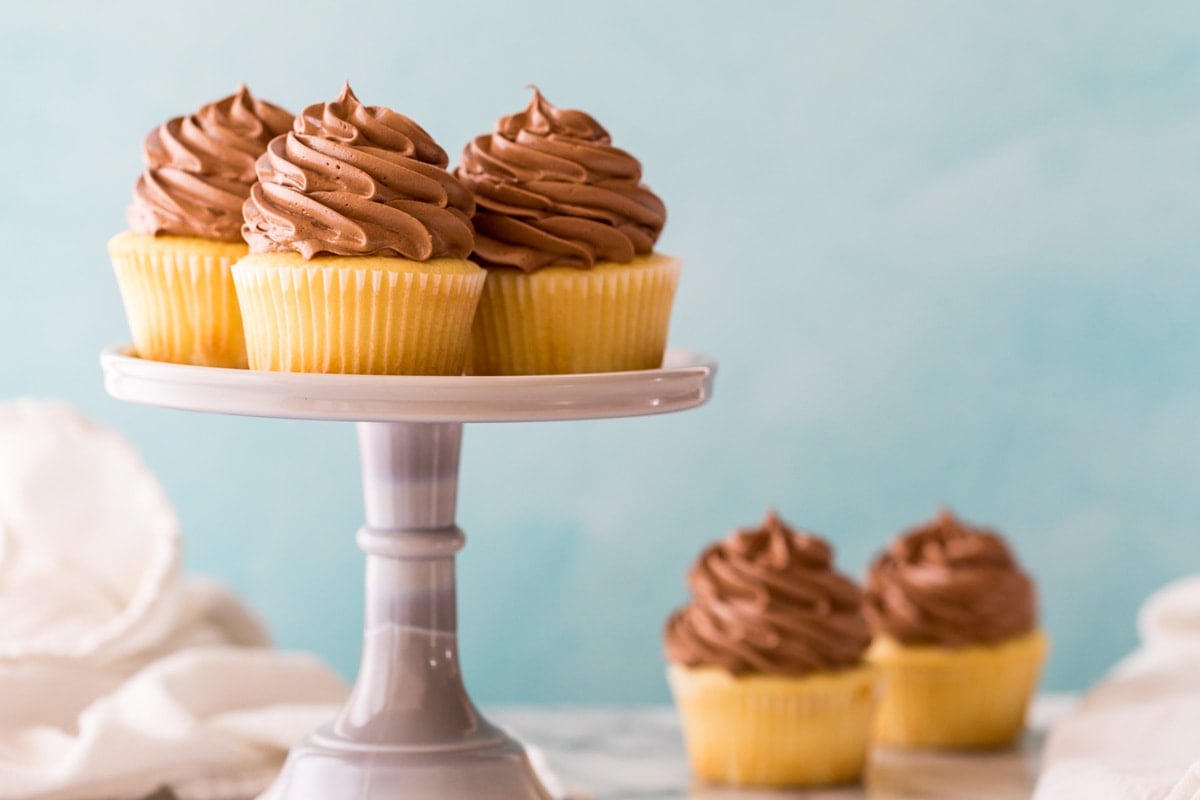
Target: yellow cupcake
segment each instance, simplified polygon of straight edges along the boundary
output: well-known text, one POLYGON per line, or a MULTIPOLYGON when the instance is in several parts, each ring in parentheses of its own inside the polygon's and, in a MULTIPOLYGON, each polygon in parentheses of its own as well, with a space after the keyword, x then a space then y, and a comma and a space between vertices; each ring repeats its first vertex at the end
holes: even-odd
POLYGON ((867 659, 881 670, 886 688, 875 727, 875 740, 884 745, 950 749, 981 749, 1007 747, 1019 736, 1050 644, 1045 634, 1036 628, 1035 594, 1031 580, 1020 570, 1006 544, 995 532, 969 526, 944 509, 936 518, 901 535, 872 563, 863 604, 876 637, 867 659))
POLYGON ((864 769, 879 690, 878 671, 863 659, 870 640, 857 585, 833 570, 831 546, 817 537, 796 532, 771 512, 760 527, 741 530, 704 550, 688 577, 693 601, 673 614, 664 633, 670 687, 680 714, 686 748, 693 773, 703 781, 746 787, 804 787, 857 781, 864 769))
POLYGON ((317 257, 306 261, 297 253, 249 254, 235 265, 234 276, 246 327, 251 369, 296 372, 449 375, 463 373, 473 316, 485 274, 479 267, 463 259, 433 259, 423 262, 399 258, 353 258, 317 257))
POLYGON ((108 246, 137 355, 147 359, 219 367, 245 367, 247 363, 242 321, 230 269, 231 265, 248 252, 245 244, 214 241, 195 237, 155 236, 125 232, 111 239, 108 246))
POLYGON ((885 636, 875 640, 867 659, 881 670, 887 690, 881 703, 875 728, 875 741, 885 745, 956 749, 997 749, 1012 744, 1023 730, 1028 704, 1035 691, 1049 643, 1047 637, 1039 631, 994 645, 966 647, 954 650, 933 646, 904 646, 885 636))
POLYGON ((446 152, 413 120, 383 107, 362 105, 347 85, 336 101, 308 106, 297 119, 293 131, 272 141, 257 165, 258 179, 244 208, 246 238, 252 252, 232 267, 244 319, 250 368, 259 370, 334 373, 461 375, 466 361, 472 320, 487 273, 466 258, 475 242, 469 218, 475 206, 470 192, 446 170, 446 152))
POLYGON ((757 674, 736 676, 718 668, 689 668, 672 664, 668 671, 668 680, 680 714, 689 761, 696 777, 707 782, 749 787, 817 786, 857 781, 864 770, 879 691, 877 670, 866 666, 838 672, 820 672, 797 678, 757 674))
POLYGON ((493 133, 477 137, 465 147, 456 175, 476 194, 474 259, 489 271, 472 336, 471 373, 492 375, 595 372, 650 369, 661 366, 681 262, 652 250, 665 221, 665 206, 641 181, 641 166, 633 156, 612 146, 608 132, 589 114, 553 107, 535 90, 527 110, 500 119, 493 133))
POLYGON ((147 169, 138 180, 127 216, 131 230, 111 239, 109 249, 137 355, 143 358, 199 365, 237 368, 247 366, 242 323, 229 267, 249 251, 241 236, 242 206, 255 179, 254 163, 272 137, 290 127, 293 117, 289 112, 253 97, 243 85, 235 94, 202 107, 193 116, 173 118, 147 135, 144 146, 147 169))
POLYGON ((574 373, 651 369, 661 366, 680 267, 678 260, 657 253, 623 264, 605 261, 585 270, 568 267, 547 267, 528 274, 515 270, 489 270, 472 333, 471 368, 473 373, 495 375, 574 373))

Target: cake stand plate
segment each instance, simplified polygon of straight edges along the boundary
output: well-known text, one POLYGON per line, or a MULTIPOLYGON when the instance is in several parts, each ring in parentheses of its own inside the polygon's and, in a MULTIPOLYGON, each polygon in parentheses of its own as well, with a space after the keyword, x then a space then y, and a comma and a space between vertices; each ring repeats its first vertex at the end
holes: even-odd
POLYGON ((594 419, 655 414, 694 408, 710 398, 716 366, 710 358, 690 351, 668 350, 661 369, 596 374, 499 377, 465 376, 385 376, 273 373, 172 364, 139 359, 126 347, 112 347, 100 354, 108 393, 122 400, 185 410, 267 417, 357 422, 367 520, 356 539, 366 554, 366 600, 363 653, 357 682, 339 715, 292 750, 280 776, 264 796, 270 800, 550 800, 535 776, 521 745, 482 717, 466 693, 458 663, 455 556, 466 540, 454 521, 463 423, 594 419))
POLYGON ((134 356, 130 347, 111 347, 100 354, 108 393, 117 399, 178 409, 266 417, 324 420, 394 422, 507 422, 593 419, 666 413, 691 408, 704 402, 711 391, 714 363, 706 356, 686 350, 668 350, 662 369, 606 373, 501 377, 457 376, 316 375, 199 367, 146 360, 134 356))

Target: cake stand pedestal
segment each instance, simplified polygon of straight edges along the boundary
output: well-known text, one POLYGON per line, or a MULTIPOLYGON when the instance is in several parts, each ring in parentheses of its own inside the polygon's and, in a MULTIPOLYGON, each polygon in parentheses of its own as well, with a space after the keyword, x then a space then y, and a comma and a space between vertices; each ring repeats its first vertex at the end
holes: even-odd
POLYGON ((348 701, 336 718, 292 750, 282 772, 263 798, 275 800, 549 800, 518 743, 483 717, 466 694, 458 662, 455 556, 466 540, 454 521, 463 423, 593 419, 672 412, 701 405, 710 396, 716 364, 702 354, 668 350, 662 369, 585 375, 494 377, 328 375, 260 372, 160 363, 137 358, 126 348, 110 348, 100 355, 108 392, 118 399, 185 410, 270 417, 357 422, 367 522, 356 537, 366 556, 366 598, 364 644, 359 675, 348 701))

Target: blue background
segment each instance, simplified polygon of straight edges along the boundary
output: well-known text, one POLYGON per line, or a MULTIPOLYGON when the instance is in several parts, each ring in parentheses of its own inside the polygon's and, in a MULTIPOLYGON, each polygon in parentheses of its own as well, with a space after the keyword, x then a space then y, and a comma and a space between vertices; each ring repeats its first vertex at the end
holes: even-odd
POLYGON ((365 102, 392 106, 422 123, 450 153, 528 100, 524 85, 536 81, 553 103, 590 110, 638 158, 671 215, 659 248, 686 260, 671 340, 716 355, 722 368, 711 405, 671 417, 588 423, 473 426, 467 430, 459 517, 472 542, 461 557, 461 613, 468 684, 484 702, 633 702, 666 700, 659 653, 660 623, 684 597, 683 574, 701 545, 777 506, 788 519, 831 538, 844 568, 856 574, 894 533, 949 502, 967 517, 1005 530, 1040 584, 1045 622, 1056 644, 1045 685, 1081 689, 1135 642, 1135 608, 1156 585, 1200 567, 1200 373, 1197 369, 1200 231, 1200 6, 1194 3, 502 3, 209 3, 8 3, 0 22, 0 235, 5 247, 0 308, 0 396, 62 396, 127 433, 162 478, 186 526, 189 567, 226 579, 264 613, 284 647, 313 649, 350 675, 358 658, 362 559, 352 540, 362 516, 354 430, 348 425, 226 418, 128 406, 103 396, 97 351, 128 337, 104 242, 121 229, 147 129, 248 83, 253 92, 293 109, 334 97, 347 77, 365 102))

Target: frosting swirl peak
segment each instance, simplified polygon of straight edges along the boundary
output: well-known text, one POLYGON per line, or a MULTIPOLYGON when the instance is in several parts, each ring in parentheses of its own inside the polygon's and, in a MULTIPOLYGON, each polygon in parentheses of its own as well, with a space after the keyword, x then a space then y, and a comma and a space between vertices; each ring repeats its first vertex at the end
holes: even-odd
POLYGON ((666 211, 662 201, 641 182, 641 165, 632 155, 611 145, 611 136, 594 118, 580 110, 555 108, 536 89, 526 110, 499 119, 493 133, 478 136, 466 146, 455 174, 477 195, 475 259, 486 267, 514 267, 528 272, 549 266, 592 267, 597 261, 631 262, 636 256, 650 253, 665 223, 666 211))
POLYGON ((399 257, 419 261, 437 258, 466 258, 475 240, 470 220, 475 205, 470 191, 445 169, 449 157, 424 129, 407 117, 381 106, 363 106, 347 84, 336 101, 309 106, 297 117, 292 131, 271 141, 256 166, 258 179, 244 205, 244 236, 253 252, 296 251, 308 260, 318 255, 399 257))
POLYGON ((1036 623, 1036 599, 1032 581, 1023 573, 1003 539, 993 531, 968 525, 945 508, 933 519, 902 534, 872 563, 865 590, 865 612, 873 630, 909 645, 930 644, 953 647, 997 643, 1032 631, 1036 623))
POLYGON ((294 120, 289 111, 253 97, 243 83, 234 94, 206 105, 190 116, 176 117, 151 131, 144 141, 144 159, 148 167, 136 184, 133 201, 127 212, 127 221, 134 233, 192 236, 225 241, 241 241, 242 206, 256 178, 254 164, 273 137, 288 130, 294 120))
POLYGON ((754 673, 798 676, 817 671, 845 669, 860 665, 871 638, 862 612, 860 591, 853 581, 833 570, 833 549, 821 538, 793 530, 772 511, 758 528, 743 529, 704 550, 688 577, 693 602, 673 614, 664 630, 667 658, 682 665, 720 667, 734 674, 754 673))

